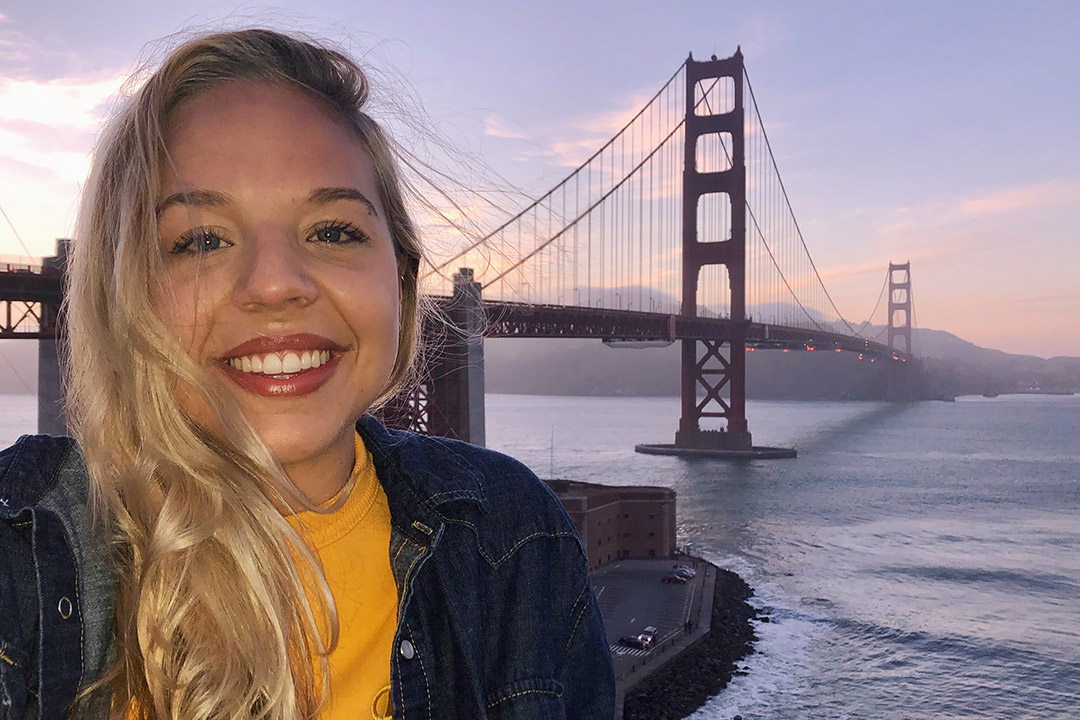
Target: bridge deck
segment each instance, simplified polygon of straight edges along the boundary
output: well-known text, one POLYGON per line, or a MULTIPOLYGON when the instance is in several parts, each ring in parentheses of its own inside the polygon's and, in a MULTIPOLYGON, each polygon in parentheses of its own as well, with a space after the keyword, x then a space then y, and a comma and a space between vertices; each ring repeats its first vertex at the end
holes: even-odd
MULTIPOLYGON (((614 309, 483 301, 487 320, 486 337, 577 338, 636 341, 671 341, 687 339, 731 340, 736 338, 737 324, 725 317, 694 317, 614 309)), ((825 330, 785 326, 750 321, 744 324, 745 340, 750 347, 837 349, 879 355, 894 353, 886 345, 865 338, 825 330)), ((48 268, 0 266, 0 300, 10 311, 11 303, 57 305, 62 301, 62 273, 48 268)), ((17 323, 4 324, 0 317, 0 338, 40 339, 54 337, 53 329, 19 328, 17 323)), ((445 310, 450 307, 451 297, 435 297, 435 305, 445 310)))

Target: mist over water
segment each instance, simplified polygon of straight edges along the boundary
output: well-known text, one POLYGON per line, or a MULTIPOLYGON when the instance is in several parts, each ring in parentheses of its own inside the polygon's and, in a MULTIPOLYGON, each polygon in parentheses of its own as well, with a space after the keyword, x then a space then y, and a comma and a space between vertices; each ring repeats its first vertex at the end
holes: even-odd
POLYGON ((756 590, 755 601, 773 621, 758 625, 758 652, 747 661, 750 670, 693 716, 701 720, 744 718, 1080 718, 1080 397, 1010 396, 917 404, 750 402, 747 410, 756 444, 797 446, 799 459, 732 463, 636 455, 636 442, 672 442, 680 407, 675 398, 575 398, 488 396, 488 446, 516 455, 540 474, 613 484, 659 484, 677 490, 679 540, 720 565, 741 573, 756 590))
MULTIPOLYGON (((1080 706, 1080 397, 1008 396, 905 405, 809 402, 749 402, 748 413, 756 444, 798 447, 799 459, 731 463, 637 455, 632 446, 639 442, 672 442, 680 406, 676 398, 597 398, 491 395, 487 396, 487 445, 518 457, 541 475, 621 485, 656 484, 676 489, 680 543, 743 575, 757 592, 754 601, 773 622, 758 624, 758 652, 746 661, 750 670, 694 715, 697 720, 853 718, 1077 718, 1080 706)), ((0 447, 35 429, 37 404, 33 396, 0 395, 0 447)))

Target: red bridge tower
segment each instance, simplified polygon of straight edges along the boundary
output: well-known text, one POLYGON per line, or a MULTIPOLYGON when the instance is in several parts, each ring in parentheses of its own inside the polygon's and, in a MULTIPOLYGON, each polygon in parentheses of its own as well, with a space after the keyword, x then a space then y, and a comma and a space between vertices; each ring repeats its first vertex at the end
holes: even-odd
POLYGON ((744 69, 741 49, 730 58, 698 62, 690 57, 686 64, 685 142, 683 180, 683 280, 682 317, 696 317, 700 270, 707 265, 726 265, 730 291, 730 317, 734 327, 733 338, 726 341, 704 338, 682 339, 682 413, 675 441, 675 448, 691 450, 752 450, 752 443, 745 412, 745 344, 747 325, 745 313, 746 183, 744 115, 744 69), (702 237, 698 222, 699 199, 710 194, 726 195, 730 212, 730 237, 719 239, 702 237), (731 166, 727 170, 700 172, 696 163, 699 137, 726 134, 731 138, 731 166), (704 115, 698 113, 700 94, 708 94, 706 82, 712 80, 722 83, 729 77, 734 86, 734 101, 730 111, 704 115), (724 418, 728 426, 721 430, 703 430, 700 425, 701 418, 724 418), (699 386, 705 390, 704 399, 698 400, 699 386))

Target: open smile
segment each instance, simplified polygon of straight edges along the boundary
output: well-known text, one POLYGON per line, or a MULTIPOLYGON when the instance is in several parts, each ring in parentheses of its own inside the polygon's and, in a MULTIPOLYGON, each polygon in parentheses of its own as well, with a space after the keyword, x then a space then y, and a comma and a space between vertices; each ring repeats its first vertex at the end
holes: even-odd
POLYGON ((265 397, 296 397, 315 392, 332 377, 346 348, 326 338, 307 333, 278 337, 259 337, 238 345, 216 361, 226 377, 245 390, 265 397))

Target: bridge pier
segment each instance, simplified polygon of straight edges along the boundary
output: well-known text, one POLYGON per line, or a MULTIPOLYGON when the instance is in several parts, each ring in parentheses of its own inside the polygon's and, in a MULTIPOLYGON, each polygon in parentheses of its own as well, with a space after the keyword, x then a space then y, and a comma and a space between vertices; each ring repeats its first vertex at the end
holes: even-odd
POLYGON ((454 277, 454 291, 445 313, 448 324, 435 320, 425 323, 422 342, 427 351, 427 361, 422 369, 424 376, 389 402, 379 413, 384 422, 391 426, 428 434, 454 438, 480 445, 485 445, 485 421, 483 335, 487 323, 482 301, 480 284, 473 280, 473 270, 463 267, 454 277))
MULTIPOLYGON (((65 335, 59 314, 59 304, 42 302, 40 324, 41 328, 50 327, 56 329, 51 338, 39 338, 38 343, 38 418, 37 429, 38 433, 54 435, 67 435, 67 428, 61 367, 62 351, 65 335)), ((58 239, 56 255, 42 259, 43 268, 54 268, 62 272, 66 269, 68 239, 58 239)))

